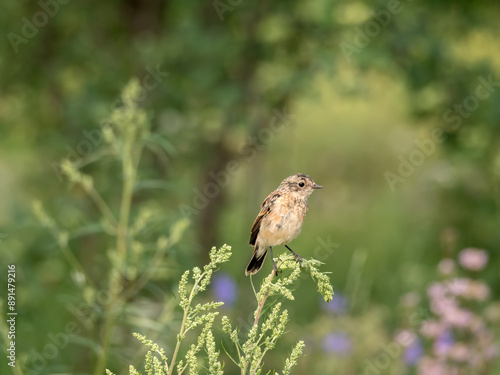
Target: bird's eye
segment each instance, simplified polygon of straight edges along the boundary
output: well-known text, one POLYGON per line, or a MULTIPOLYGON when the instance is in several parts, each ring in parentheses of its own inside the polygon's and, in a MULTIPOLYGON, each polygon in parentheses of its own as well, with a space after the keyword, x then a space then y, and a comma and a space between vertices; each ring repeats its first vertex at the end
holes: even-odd
POLYGON ((304 185, 304 182, 300 182, 299 185, 300 187, 304 187, 305 183, 304 185))

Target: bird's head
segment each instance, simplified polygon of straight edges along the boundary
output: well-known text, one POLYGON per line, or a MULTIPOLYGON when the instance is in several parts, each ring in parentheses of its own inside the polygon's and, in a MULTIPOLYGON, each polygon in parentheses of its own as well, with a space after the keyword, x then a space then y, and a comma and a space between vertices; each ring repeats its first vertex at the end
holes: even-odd
POLYGON ((303 174, 299 173, 288 177, 282 181, 279 188, 287 192, 292 192, 307 198, 313 191, 317 189, 321 189, 322 187, 314 182, 310 176, 303 174))

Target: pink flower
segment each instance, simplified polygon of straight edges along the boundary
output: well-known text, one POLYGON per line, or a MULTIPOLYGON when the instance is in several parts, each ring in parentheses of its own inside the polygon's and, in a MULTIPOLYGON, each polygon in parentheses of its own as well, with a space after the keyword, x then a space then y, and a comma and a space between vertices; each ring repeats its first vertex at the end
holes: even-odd
POLYGON ((445 329, 445 327, 437 321, 433 320, 427 320, 429 321, 424 321, 420 329, 420 332, 425 336, 430 338, 434 338, 437 337, 443 333, 445 329))
POLYGON ((429 357, 425 357, 420 360, 419 365, 419 374, 426 375, 441 375, 446 374, 446 368, 445 364, 440 361, 437 360, 429 357))
POLYGON ((459 263, 466 269, 474 271, 478 271, 484 268, 488 261, 488 254, 485 250, 473 248, 466 248, 459 253, 459 263))
POLYGON ((472 282, 473 281, 467 278, 454 278, 446 285, 452 293, 456 296, 463 296, 469 288, 472 282))
MULTIPOLYGON (((434 283, 428 288, 427 293, 430 299, 430 306, 432 311, 436 314, 441 314, 444 309, 457 305, 455 295, 450 287, 451 283, 446 283, 449 285, 445 285, 442 283, 434 283)), ((458 287, 453 289, 458 290, 458 287)))
POLYGON ((431 285, 427 290, 427 293, 430 299, 434 300, 438 300, 441 299, 447 290, 447 288, 441 283, 437 282, 432 284, 431 285))
POLYGON ((460 328, 464 328, 469 326, 473 323, 474 314, 470 311, 453 306, 446 306, 442 312, 442 317, 445 323, 451 326, 460 328))
POLYGON ((440 261, 438 265, 438 269, 442 276, 450 276, 453 272, 455 269, 455 263, 452 259, 448 258, 445 258, 440 261))
POLYGON ((449 294, 462 297, 467 299, 474 300, 482 301, 488 298, 490 291, 487 285, 480 281, 473 280, 466 278, 455 278, 446 283, 445 288, 448 288, 449 294))
POLYGON ((495 344, 491 344, 486 350, 486 358, 490 360, 494 359, 499 356, 499 349, 497 345, 495 344))
POLYGON ((469 349, 464 343, 455 343, 451 348, 449 354, 450 358, 459 362, 464 362, 468 359, 469 349))

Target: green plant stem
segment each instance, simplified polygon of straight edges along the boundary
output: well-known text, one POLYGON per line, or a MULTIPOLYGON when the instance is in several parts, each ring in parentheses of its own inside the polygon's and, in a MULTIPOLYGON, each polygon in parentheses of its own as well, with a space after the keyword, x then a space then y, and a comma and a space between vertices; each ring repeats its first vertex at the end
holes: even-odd
MULTIPOLYGON (((263 308, 266 300, 269 295, 270 291, 270 288, 268 288, 268 289, 264 295, 261 302, 259 303, 257 312, 254 323, 254 326, 257 325, 259 320, 262 313, 263 308)), ((273 276, 274 278, 275 271, 273 270, 271 274, 271 281, 273 276)))
POLYGON ((189 309, 189 303, 186 309, 185 309, 181 326, 179 334, 179 338, 177 341, 177 343, 173 353, 172 358, 167 375, 171 375, 173 372, 173 370, 180 346, 180 344, 182 340, 182 335, 185 334, 184 330, 187 317, 189 309))
MULTIPOLYGON (((121 275, 126 261, 127 253, 127 243, 128 227, 133 190, 136 174, 136 169, 132 159, 132 151, 129 147, 125 147, 122 156, 122 172, 124 184, 120 208, 119 221, 117 231, 117 242, 116 246, 118 257, 118 264, 113 266, 118 268, 117 274, 121 275)), ((115 324, 115 314, 114 309, 119 301, 120 287, 121 277, 112 277, 109 283, 110 301, 106 309, 106 316, 100 355, 99 355, 95 369, 95 375, 100 375, 104 373, 106 366, 112 330, 115 324)))
POLYGON ((95 189, 96 188, 90 187, 92 188, 87 189, 87 192, 104 217, 114 226, 118 226, 118 223, 114 215, 109 207, 101 196, 95 189))
POLYGON ((238 355, 239 363, 243 363, 242 362, 243 356, 242 358, 241 352, 239 348, 238 344, 236 344, 237 353, 238 355))
POLYGON ((64 245, 60 244, 60 247, 61 251, 68 262, 69 263, 70 263, 72 267, 83 275, 85 279, 85 282, 95 288, 95 285, 83 267, 78 260, 71 251, 68 245, 64 245))
MULTIPOLYGON (((191 303, 200 280, 205 276, 205 272, 203 272, 195 283, 191 291, 189 296, 187 305, 184 311, 183 319, 181 325, 179 336, 172 358, 167 375, 172 375, 176 360, 180 347, 181 342, 184 334, 186 333, 185 328, 186 321, 189 313, 191 303)), ((185 366, 182 370, 179 375, 184 371, 187 366, 185 366)))
POLYGON ((185 371, 189 364, 190 363, 186 363, 182 369, 178 372, 178 375, 182 375, 184 371, 185 371))
POLYGON ((268 350, 269 349, 265 349, 262 354, 261 357, 257 363, 256 366, 251 374, 251 375, 255 375, 259 367, 259 366, 268 350))
POLYGON ((84 275, 85 279, 85 282, 89 284, 95 288, 95 286, 91 279, 88 275, 83 267, 75 256, 70 249, 66 241, 61 241, 60 236, 61 232, 58 228, 54 226, 55 227, 49 228, 50 233, 54 238, 58 245, 63 255, 71 266, 76 270, 84 275))
POLYGON ((150 280, 151 276, 157 269, 158 265, 162 264, 162 261, 166 253, 166 249, 159 251, 161 250, 157 248, 153 259, 147 267, 144 272, 138 280, 127 290, 126 297, 130 297, 134 295, 150 280))
MULTIPOLYGON (((269 286, 261 301, 259 302, 257 311, 253 326, 257 326, 265 303, 270 293, 270 286, 269 286)), ((244 367, 241 372, 241 375, 245 375, 249 364, 251 362, 247 361, 244 367)), ((276 273, 274 269, 273 270, 269 276, 269 282, 271 283, 276 273)), ((253 345, 249 347, 252 349, 254 345, 253 345)), ((259 364, 262 359, 262 357, 259 361, 259 364)))

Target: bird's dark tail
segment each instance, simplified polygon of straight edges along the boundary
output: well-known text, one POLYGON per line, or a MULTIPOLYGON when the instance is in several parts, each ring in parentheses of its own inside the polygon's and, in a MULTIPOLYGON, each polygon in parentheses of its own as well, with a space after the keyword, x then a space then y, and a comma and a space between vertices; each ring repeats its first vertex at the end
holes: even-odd
POLYGON ((245 275, 253 275, 257 273, 262 267, 262 266, 267 254, 266 250, 260 257, 258 257, 255 251, 245 271, 245 275))

